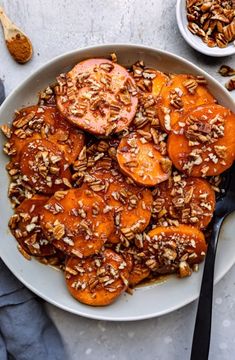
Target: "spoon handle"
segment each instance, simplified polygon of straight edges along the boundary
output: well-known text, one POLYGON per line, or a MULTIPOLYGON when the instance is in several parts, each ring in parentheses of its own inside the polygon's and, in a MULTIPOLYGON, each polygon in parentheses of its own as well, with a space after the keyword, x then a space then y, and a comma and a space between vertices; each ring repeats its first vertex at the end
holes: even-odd
POLYGON ((0 106, 2 104, 5 98, 5 91, 3 83, 1 79, 0 80, 0 106))
POLYGON ((12 27, 12 22, 7 16, 4 11, 2 7, 0 5, 0 20, 2 24, 4 32, 5 38, 7 38, 7 33, 8 29, 12 27))
POLYGON ((212 232, 207 251, 201 286, 200 294, 197 311, 191 353, 191 360, 208 360, 209 351, 210 343, 211 327, 212 307, 213 296, 214 276, 214 268, 216 252, 217 245, 221 226, 225 217, 226 216, 220 217, 214 216, 212 232))

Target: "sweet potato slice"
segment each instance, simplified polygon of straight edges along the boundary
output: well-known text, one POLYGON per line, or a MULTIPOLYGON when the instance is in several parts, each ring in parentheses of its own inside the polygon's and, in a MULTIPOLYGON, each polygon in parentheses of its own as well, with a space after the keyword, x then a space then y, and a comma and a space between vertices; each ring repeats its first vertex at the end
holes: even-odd
POLYGON ((141 96, 145 96, 147 97, 150 93, 153 97, 157 97, 160 93, 163 87, 164 86, 169 82, 169 78, 167 75, 160 71, 155 69, 146 67, 138 63, 133 66, 132 73, 141 96))
POLYGON ((40 224, 40 212, 43 207, 48 200, 48 197, 36 195, 31 198, 24 200, 17 208, 14 215, 10 218, 9 225, 10 229, 12 233, 15 237, 19 244, 28 254, 41 257, 48 256, 55 254, 56 250, 52 244, 46 239, 41 229, 40 224))
POLYGON ((138 249, 134 247, 130 247, 132 248, 128 248, 122 252, 121 253, 125 260, 128 256, 132 258, 132 267, 130 271, 129 281, 129 285, 132 289, 133 288, 144 280, 148 278, 150 274, 150 270, 145 264, 142 258, 138 256, 138 249))
POLYGON ((141 262, 136 262, 138 261, 134 262, 132 270, 130 274, 129 281, 129 285, 132 289, 133 288, 148 278, 150 274, 150 269, 141 262))
POLYGON ((149 267, 151 271, 162 274, 166 273, 179 272, 181 277, 191 275, 191 265, 200 263, 203 259, 205 255, 207 247, 203 233, 197 228, 182 224, 176 227, 156 227, 148 233, 148 237, 143 238, 142 253, 143 257, 145 260, 145 264, 149 267))
POLYGON ((18 162, 23 148, 28 141, 32 141, 41 138, 40 132, 38 130, 41 126, 41 117, 41 113, 37 114, 38 106, 29 106, 31 107, 24 108, 19 111, 17 111, 14 120, 13 120, 8 142, 10 147, 12 151, 11 157, 14 162, 18 162))
POLYGON ((123 246, 119 243, 115 248, 115 251, 122 256, 125 261, 127 265, 127 268, 130 274, 129 279, 129 288, 133 288, 144 280, 148 278, 150 274, 150 270, 145 264, 141 257, 138 255, 139 251, 137 247, 134 246, 136 245, 132 245, 128 247, 123 246))
POLYGON ((44 232, 48 239, 52 242, 54 246, 63 251, 69 255, 74 255, 79 257, 88 256, 99 252, 114 228, 113 213, 111 212, 105 213, 106 204, 100 196, 89 190, 82 188, 60 192, 56 192, 50 199, 44 208, 41 214, 41 225, 44 232))
POLYGON ((57 96, 57 105, 61 113, 73 124, 91 133, 98 135, 108 135, 113 132, 119 132, 128 127, 134 116, 136 111, 138 100, 135 82, 125 68, 117 64, 105 59, 90 59, 78 63, 69 73, 60 75, 57 79, 59 84, 56 88, 57 96))
POLYGON ((120 217, 118 217, 118 210, 116 213, 116 229, 117 227, 116 233, 109 239, 113 239, 117 238, 117 234, 121 233, 123 238, 128 240, 132 240, 135 236, 136 232, 137 233, 143 232, 148 225, 150 221, 151 215, 151 211, 153 199, 150 190, 146 189, 138 190, 138 188, 131 188, 130 193, 129 206, 124 206, 122 211, 120 213, 120 217))
POLYGON ((231 166, 235 157, 235 137, 232 135, 235 134, 235 115, 228 109, 219 105, 205 105, 193 109, 179 122, 175 125, 171 134, 169 135, 167 144, 169 157, 177 169, 189 175, 196 177, 210 176, 219 175, 231 166))
POLYGON ((109 241, 113 243, 117 243, 121 241, 128 241, 134 238, 135 234, 144 230, 149 223, 151 216, 151 208, 153 200, 152 195, 150 190, 137 187, 126 182, 126 180, 118 170, 114 168, 110 171, 109 169, 99 168, 99 162, 84 178, 84 182, 88 187, 89 189, 93 190, 103 198, 106 204, 105 213, 114 210, 115 229, 109 236, 109 241))
POLYGON ((179 121, 184 113, 188 111, 191 107, 208 104, 212 104, 216 102, 215 98, 211 95, 205 84, 203 79, 200 77, 195 77, 191 75, 183 74, 179 74, 177 75, 173 75, 171 79, 166 86, 163 87, 160 94, 160 100, 158 113, 162 127, 166 132, 170 132, 175 123, 179 121))
MULTIPOLYGON (((162 72, 158 70, 156 70, 155 75, 156 73, 156 77, 152 79, 152 91, 151 91, 153 95, 157 97, 160 93, 163 87, 168 83, 169 79, 169 77, 165 74, 162 72)), ((145 72, 146 74, 146 69, 145 72)))
POLYGON ((70 187, 71 174, 69 168, 69 164, 65 160, 63 154, 59 149, 57 145, 52 143, 47 140, 39 140, 39 139, 28 143, 23 147, 20 159, 20 169, 23 176, 23 180, 28 184, 30 184, 32 188, 41 193, 48 194, 52 194, 56 191, 65 189, 70 187))
POLYGON ((167 158, 161 155, 161 154, 156 148, 153 142, 141 141, 143 139, 135 131, 127 136, 122 138, 117 151, 117 158, 121 171, 126 175, 132 178, 137 184, 147 186, 153 186, 162 182, 168 179, 170 175, 171 171, 171 161, 167 158))
MULTIPOLYGON (((61 151, 63 151, 66 161, 71 165, 77 158, 84 146, 85 141, 85 137, 84 133, 66 121, 58 111, 57 109, 53 108, 46 108, 45 112, 49 112, 47 116, 50 115, 50 118, 53 120, 51 126, 49 126, 49 133, 45 137, 52 142, 57 144, 61 151)), ((44 133, 43 136, 44 137, 44 133)))
POLYGON ((138 107, 137 112, 133 121, 130 128, 137 129, 142 128, 147 125, 149 126, 160 127, 160 124, 158 114, 158 97, 162 87, 166 85, 170 78, 165 74, 157 70, 150 68, 146 68, 143 63, 138 62, 132 66, 132 73, 136 82, 138 90, 138 107))
POLYGON ((15 154, 13 157, 14 161, 18 161, 21 155, 22 150, 26 143, 30 141, 30 142, 36 139, 46 139, 54 143, 56 143, 60 150, 63 151, 65 159, 71 164, 76 159, 84 145, 84 134, 66 121, 55 107, 36 106, 36 105, 19 110, 13 122, 9 141, 11 145, 15 150, 15 154))
POLYGON ((206 180, 198 178, 189 177, 185 177, 179 174, 175 174, 170 180, 160 184, 154 191, 153 213, 157 226, 162 225, 166 226, 175 225, 179 225, 179 223, 188 224, 204 229, 208 225, 212 218, 215 206, 215 193, 211 186, 206 180))
POLYGON ((129 274, 126 263, 120 255, 107 248, 104 252, 89 258, 82 260, 77 258, 71 257, 67 260, 65 271, 65 275, 67 287, 72 296, 81 302, 93 306, 104 306, 110 304, 126 290, 128 283, 129 274))
POLYGON ((126 268, 130 274, 133 268, 133 255, 130 253, 129 248, 123 247, 122 251, 120 251, 120 244, 119 244, 115 247, 114 251, 121 255, 126 263, 126 268))

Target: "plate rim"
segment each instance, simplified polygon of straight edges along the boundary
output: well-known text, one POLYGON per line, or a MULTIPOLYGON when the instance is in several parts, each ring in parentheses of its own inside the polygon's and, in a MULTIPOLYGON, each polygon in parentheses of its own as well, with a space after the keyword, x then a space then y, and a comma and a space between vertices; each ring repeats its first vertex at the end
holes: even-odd
POLYGON ((101 44, 83 47, 68 51, 56 56, 49 60, 44 63, 38 67, 30 74, 17 86, 11 91, 3 102, 0 106, 0 110, 4 109, 7 104, 14 95, 16 93, 33 77, 37 75, 48 66, 64 58, 68 57, 77 53, 87 51, 94 50, 98 48, 106 49, 107 48, 114 47, 123 48, 127 47, 135 49, 136 48, 149 51, 155 51, 163 55, 167 55, 180 61, 183 61, 196 70, 205 74, 209 77, 212 82, 216 83, 220 88, 230 99, 230 100, 234 101, 233 97, 230 94, 224 87, 221 83, 206 71, 201 68, 185 58, 183 56, 177 55, 169 51, 160 49, 158 47, 150 46, 145 45, 136 43, 104 43, 106 44, 101 44))

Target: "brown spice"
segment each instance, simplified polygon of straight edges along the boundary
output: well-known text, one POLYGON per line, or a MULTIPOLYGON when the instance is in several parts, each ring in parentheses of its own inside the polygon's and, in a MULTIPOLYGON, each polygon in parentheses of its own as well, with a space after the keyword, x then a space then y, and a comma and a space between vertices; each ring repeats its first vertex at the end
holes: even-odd
POLYGON ((10 41, 6 40, 6 44, 10 53, 16 62, 21 63, 21 64, 25 63, 31 59, 32 55, 32 45, 30 41, 25 35, 21 35, 19 32, 15 37, 13 37, 10 41))

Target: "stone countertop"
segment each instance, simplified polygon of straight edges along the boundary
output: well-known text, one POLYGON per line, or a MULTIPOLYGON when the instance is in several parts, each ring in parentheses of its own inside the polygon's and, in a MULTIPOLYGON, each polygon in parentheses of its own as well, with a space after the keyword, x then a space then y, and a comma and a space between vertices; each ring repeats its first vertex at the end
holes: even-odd
MULTIPOLYGON (((4 7, 9 15, 30 37, 34 46, 34 56, 31 62, 24 66, 18 65, 11 59, 6 49, 2 35, 0 39, 0 77, 4 80, 7 94, 38 67, 54 57, 67 51, 94 44, 113 43, 138 43, 160 48, 180 55, 198 65, 220 81, 226 81, 217 72, 220 65, 225 63, 235 67, 235 57, 221 58, 213 58, 207 57, 195 51, 187 45, 181 36, 176 25, 175 10, 175 0, 111 0, 10 0, 0 0, 0 4, 4 7)), ((135 360, 144 358, 146 360, 183 360, 189 358, 196 306, 196 302, 168 315, 153 319, 138 322, 118 323, 90 320, 67 313, 49 304, 45 305, 58 327, 66 344, 70 360, 85 359, 95 360, 100 359, 135 360)), ((210 359, 217 360, 234 360, 235 346, 235 266, 230 271, 215 287, 212 337, 210 359)))

